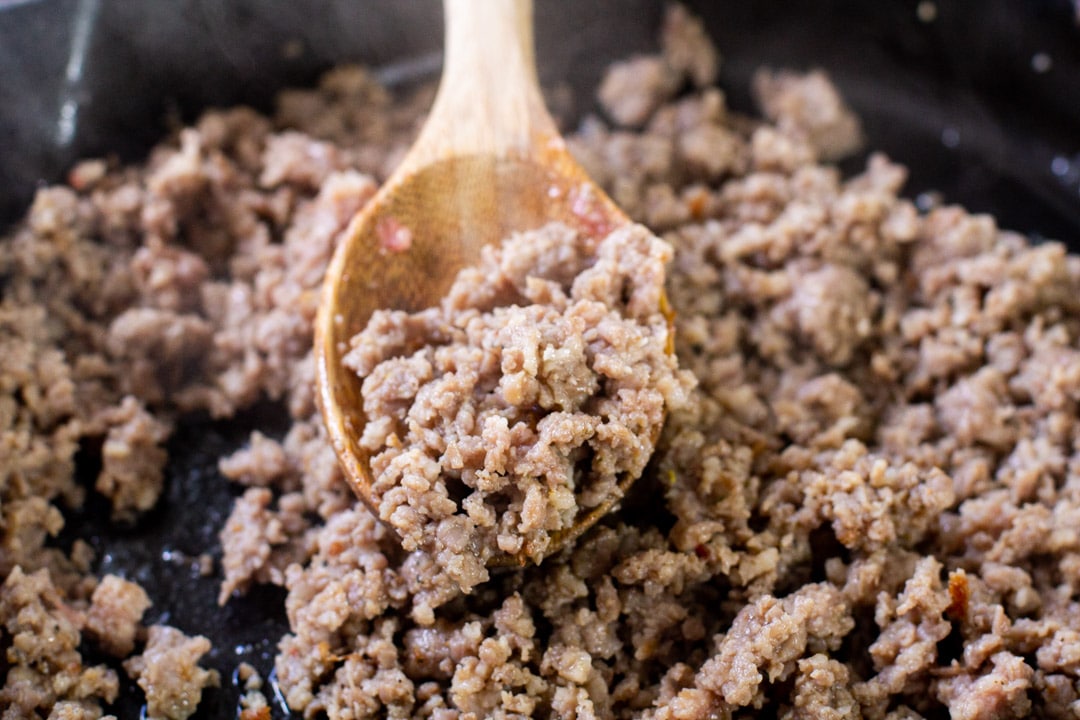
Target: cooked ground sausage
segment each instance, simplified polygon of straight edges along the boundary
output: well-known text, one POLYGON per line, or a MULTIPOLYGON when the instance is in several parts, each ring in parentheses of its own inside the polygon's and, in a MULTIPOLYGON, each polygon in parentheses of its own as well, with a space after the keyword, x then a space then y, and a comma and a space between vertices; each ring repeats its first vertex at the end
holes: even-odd
POLYGON ((246 110, 214 111, 155 150, 143 166, 122 168, 96 161, 75 168, 70 185, 41 189, 25 221, 0 243, 0 514, 0 642, 5 647, 4 717, 97 718, 119 690, 116 670, 83 661, 82 647, 137 655, 125 665, 161 714, 182 717, 213 676, 195 665, 207 643, 139 625, 140 594, 114 579, 97 581, 85 542, 66 553, 46 543, 88 491, 108 493, 118 517, 141 511, 160 493, 163 440, 185 413, 201 409, 224 419, 262 397, 280 401, 293 422, 285 437, 260 436, 220 465, 226 476, 247 487, 224 529, 223 600, 257 582, 283 584, 291 632, 281 640, 275 676, 289 704, 300 714, 445 718, 503 716, 876 718, 1074 716, 1080 706, 1080 454, 1080 260, 1055 243, 1034 244, 958 207, 920 211, 900 196, 905 170, 878 155, 854 178, 818 161, 855 146, 851 116, 822 77, 769 73, 759 83, 771 125, 734 116, 711 83, 718 60, 693 18, 678 14, 665 25, 664 53, 644 61, 649 82, 634 86, 624 66, 604 85, 608 119, 589 118, 569 140, 577 157, 633 218, 664 234, 668 295, 676 312, 676 358, 698 383, 670 412, 652 461, 615 512, 566 550, 525 569, 496 573, 467 593, 438 579, 446 563, 423 546, 409 551, 347 490, 312 403, 312 322, 323 271, 340 234, 407 147, 431 91, 395 98, 357 68, 332 71, 318 89, 285 93, 272 120, 246 110), (75 483, 72 470, 79 447, 104 453, 96 490, 75 483), (181 672, 189 684, 155 683, 181 672))

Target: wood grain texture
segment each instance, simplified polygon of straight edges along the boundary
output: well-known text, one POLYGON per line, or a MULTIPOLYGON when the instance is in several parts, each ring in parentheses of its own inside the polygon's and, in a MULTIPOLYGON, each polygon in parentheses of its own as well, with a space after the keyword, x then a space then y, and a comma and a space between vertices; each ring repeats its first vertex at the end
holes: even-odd
MULTIPOLYGON (((351 224, 328 269, 316 327, 317 396, 331 442, 353 490, 373 508, 368 453, 357 444, 365 423, 361 379, 341 363, 352 337, 362 330, 375 310, 383 308, 416 311, 437 304, 459 270, 476 262, 483 246, 557 220, 592 235, 604 235, 629 220, 571 157, 544 104, 537 79, 532 45, 532 0, 445 0, 447 53, 439 90, 426 124, 399 168, 351 224), (388 235, 401 232, 408 242, 388 242, 388 235)), ((610 509, 611 502, 593 509, 573 530, 554 540, 554 546, 572 540, 610 509)), ((507 556, 495 562, 510 564, 524 561, 507 556)), ((636 478, 626 478, 624 488, 636 478)))

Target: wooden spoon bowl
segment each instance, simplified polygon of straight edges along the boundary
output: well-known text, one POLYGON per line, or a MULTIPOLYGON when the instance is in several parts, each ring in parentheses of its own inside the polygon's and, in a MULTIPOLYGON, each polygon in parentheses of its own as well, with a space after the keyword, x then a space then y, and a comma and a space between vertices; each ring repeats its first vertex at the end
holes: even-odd
MULTIPOLYGON (((342 364, 351 338, 364 329, 375 309, 390 308, 413 312, 438 304, 460 269, 478 262, 482 246, 557 220, 592 236, 604 236, 629 220, 571 157, 543 103, 535 72, 532 47, 531 0, 446 0, 446 58, 438 95, 421 134, 397 171, 354 220, 329 265, 316 326, 317 396, 330 439, 352 489, 372 507, 370 457, 358 443, 365 424, 361 379, 342 364)), ((570 541, 608 511, 617 497, 582 516, 572 529, 553 539, 552 548, 570 541)), ((620 483, 623 490, 636 478, 629 477, 620 483)))

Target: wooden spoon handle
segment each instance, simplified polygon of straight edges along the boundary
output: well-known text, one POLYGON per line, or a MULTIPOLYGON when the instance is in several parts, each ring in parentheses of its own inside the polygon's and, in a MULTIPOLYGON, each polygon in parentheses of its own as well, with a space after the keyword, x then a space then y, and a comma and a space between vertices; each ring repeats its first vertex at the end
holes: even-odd
POLYGON ((439 90, 427 121, 404 166, 417 167, 451 157, 478 155, 533 157, 537 148, 557 136, 557 129, 545 107, 537 78, 533 45, 533 0, 444 0, 445 22, 445 59, 439 90))

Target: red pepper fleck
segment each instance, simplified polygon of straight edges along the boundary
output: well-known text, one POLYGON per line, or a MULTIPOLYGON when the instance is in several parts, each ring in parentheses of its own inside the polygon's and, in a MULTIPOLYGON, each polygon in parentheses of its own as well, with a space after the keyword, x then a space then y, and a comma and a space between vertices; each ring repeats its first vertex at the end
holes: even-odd
POLYGON ((952 620, 959 621, 967 617, 969 609, 970 591, 968 580, 966 574, 963 570, 957 570, 949 574, 948 589, 950 602, 945 611, 946 615, 952 620))
POLYGON ((380 219, 376 226, 376 232, 378 239, 380 252, 401 253, 411 249, 412 239, 412 231, 393 216, 387 216, 380 219))
POLYGON ((693 191, 687 198, 687 204, 691 217, 695 220, 700 220, 704 218, 708 196, 705 190, 698 188, 693 191))
POLYGON ((584 183, 571 189, 569 193, 570 209, 574 216, 579 220, 582 230, 591 237, 598 238, 606 237, 613 229, 610 220, 604 211, 603 204, 590 184, 584 183))

